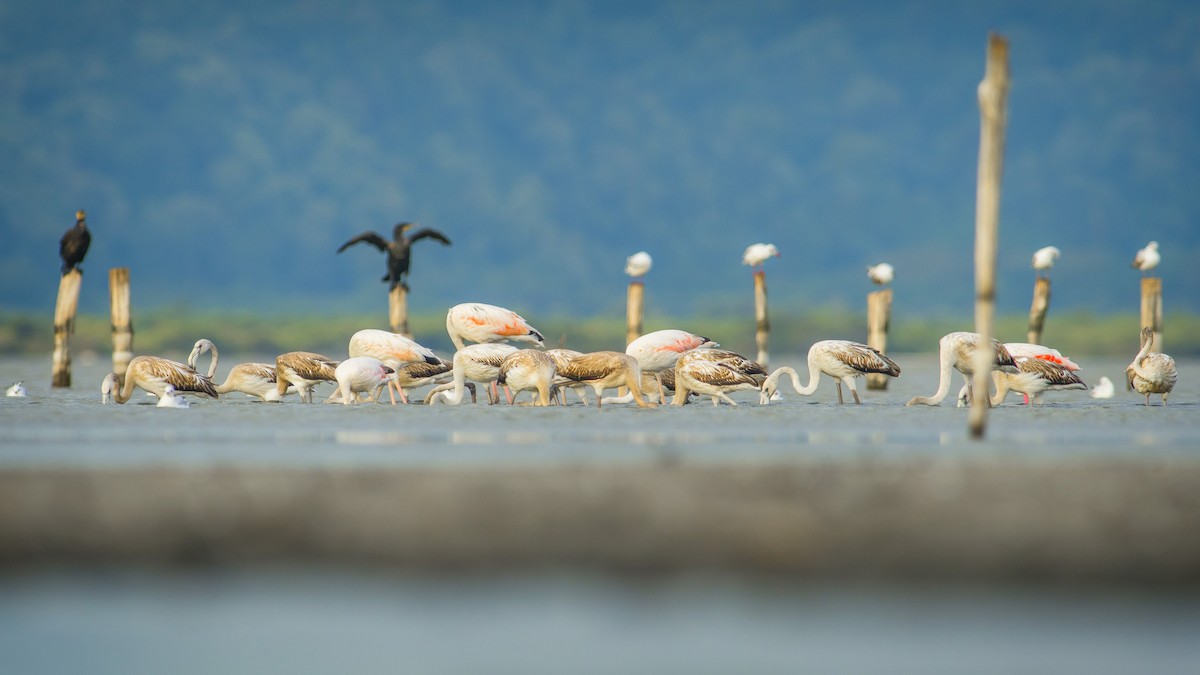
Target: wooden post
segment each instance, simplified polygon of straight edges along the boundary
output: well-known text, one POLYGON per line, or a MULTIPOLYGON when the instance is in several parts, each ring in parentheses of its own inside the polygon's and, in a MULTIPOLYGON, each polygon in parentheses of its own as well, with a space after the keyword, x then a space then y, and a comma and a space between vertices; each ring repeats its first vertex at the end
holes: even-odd
POLYGON ((113 372, 124 379, 129 362, 132 358, 132 348, 133 332, 131 320, 130 285, 129 268, 121 267, 109 269, 110 306, 112 326, 113 354, 113 372))
MULTIPOLYGON (((868 315, 868 328, 867 345, 886 354, 887 341, 893 293, 891 288, 886 288, 869 293, 867 297, 868 315)), ((866 380, 868 390, 886 390, 888 382, 891 378, 880 373, 867 373, 866 380)))
POLYGON ((1163 348, 1162 341, 1163 323, 1162 318, 1162 279, 1155 277, 1146 277, 1141 279, 1141 328, 1149 327, 1153 332, 1153 339, 1151 345, 1151 351, 1161 352, 1163 348))
POLYGON ((627 330, 626 341, 627 345, 642 335, 644 314, 644 282, 635 280, 629 283, 627 294, 627 330))
POLYGON ((766 369, 768 366, 769 355, 768 351, 769 325, 767 303, 767 290, 765 280, 765 271, 760 269, 754 273, 755 301, 756 333, 757 356, 756 361, 766 369))
POLYGON ((392 332, 411 338, 411 334, 409 330, 407 311, 407 291, 402 285, 398 285, 389 291, 389 323, 392 332))
POLYGON ((994 318, 995 292, 995 265, 998 240, 999 213, 1007 112, 1007 96, 1009 88, 1009 50, 1007 40, 994 32, 989 37, 985 75, 977 90, 981 119, 981 135, 978 165, 975 258, 976 296, 975 321, 980 340, 974 356, 972 405, 969 414, 969 431, 972 438, 981 439, 985 431, 989 401, 989 383, 995 360, 995 353, 991 346, 994 318))
POLYGON ((54 337, 55 345, 52 362, 52 387, 71 387, 71 363, 69 345, 69 337, 73 332, 81 284, 82 274, 78 269, 73 269, 61 277, 56 304, 54 324, 54 337))
POLYGON ((1049 278, 1039 276, 1036 280, 1031 307, 1027 335, 1027 342, 1036 344, 1041 342, 1045 316, 1047 312, 1051 296, 1051 288, 1049 278))

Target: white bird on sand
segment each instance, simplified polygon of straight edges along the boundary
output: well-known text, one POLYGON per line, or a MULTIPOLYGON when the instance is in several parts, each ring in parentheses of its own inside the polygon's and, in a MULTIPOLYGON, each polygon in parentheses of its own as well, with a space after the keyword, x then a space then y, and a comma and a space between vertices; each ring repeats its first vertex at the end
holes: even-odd
MULTIPOLYGON (((464 389, 470 385, 473 402, 475 398, 474 388, 468 380, 488 385, 494 383, 498 377, 500 368, 506 358, 518 350, 516 346, 500 343, 485 343, 465 346, 457 351, 453 357, 452 382, 439 385, 427 392, 425 399, 426 404, 446 403, 453 405, 459 405, 464 397, 464 389)), ((489 403, 498 403, 498 397, 489 389, 489 403)))
POLYGON ((1145 404, 1149 406, 1150 394, 1156 393, 1161 395, 1162 405, 1166 406, 1168 397, 1176 383, 1178 376, 1175 360, 1167 354, 1150 352, 1153 339, 1153 330, 1146 326, 1141 333, 1141 348, 1133 361, 1126 369, 1126 377, 1128 386, 1146 397, 1145 404))
POLYGON ((1032 257, 1032 268, 1039 272, 1039 276, 1043 276, 1041 273, 1052 268, 1055 262, 1061 256, 1061 252, 1056 246, 1046 246, 1035 251, 1032 257))
POLYGON ((193 394, 217 399, 218 393, 211 379, 199 373, 187 365, 163 358, 151 356, 138 356, 130 361, 123 378, 111 372, 105 377, 101 385, 102 402, 107 403, 110 398, 118 404, 124 404, 129 400, 135 387, 140 388, 160 398, 164 395, 167 386, 171 386, 174 392, 181 394, 193 394))
POLYGON ((778 250, 774 244, 764 243, 757 243, 749 246, 745 249, 743 256, 743 263, 754 268, 760 268, 766 260, 772 257, 777 257, 780 255, 778 250))
POLYGON ((611 351, 601 351, 581 355, 570 359, 567 363, 558 368, 557 373, 565 378, 590 386, 596 395, 598 410, 603 406, 603 390, 625 386, 629 388, 638 407, 654 407, 654 404, 647 402, 642 394, 641 385, 641 370, 636 358, 624 353, 611 351))
POLYGON ((894 377, 899 376, 901 370, 895 362, 875 349, 864 344, 846 340, 823 340, 812 345, 808 353, 809 384, 802 386, 795 370, 785 366, 774 371, 761 385, 760 404, 768 404, 777 389, 777 382, 782 373, 790 375, 792 384, 799 395, 811 395, 817 388, 822 373, 834 379, 837 390, 839 404, 843 404, 842 382, 846 384, 857 405, 862 403, 855 387, 855 379, 867 373, 879 373, 894 377))
POLYGON ((1097 399, 1107 399, 1112 398, 1115 392, 1115 388, 1113 383, 1107 376, 1102 376, 1097 384, 1092 388, 1091 397, 1097 399))
POLYGON ((27 397, 27 390, 23 385, 23 381, 19 381, 10 386, 6 391, 6 396, 11 397, 27 397))
POLYGON ((646 251, 640 251, 627 258, 626 265, 624 270, 627 275, 634 278, 640 278, 649 272, 652 266, 652 258, 646 251))
POLYGON ((1156 241, 1150 241, 1147 245, 1136 253, 1131 265, 1135 269, 1145 272, 1152 270, 1161 262, 1161 256, 1158 250, 1159 246, 1156 241))
MULTIPOLYGON (((275 364, 249 362, 235 365, 230 371, 223 383, 214 385, 218 394, 226 394, 232 392, 238 392, 257 397, 266 402, 279 402, 283 397, 277 390, 277 378, 275 364)), ((211 354, 207 377, 212 380, 218 367, 219 353, 214 343, 202 337, 195 344, 186 364, 192 369, 196 369, 198 357, 206 352, 211 354)), ((295 387, 289 387, 285 393, 295 393, 295 387)))
POLYGON ((277 393, 282 397, 287 391, 288 386, 293 385, 300 396, 302 402, 310 404, 313 400, 313 391, 320 382, 337 382, 335 371, 338 361, 317 353, 297 351, 283 354, 276 357, 277 393))
POLYGON ((463 303, 453 307, 448 311, 446 320, 447 332, 456 349, 461 350, 465 345, 465 341, 480 343, 491 343, 509 341, 529 342, 539 346, 544 346, 544 337, 522 317, 513 311, 497 306, 481 303, 463 303))
POLYGON ((183 396, 176 394, 173 385, 167 384, 164 389, 162 396, 160 396, 156 405, 157 407, 170 408, 190 408, 190 403, 183 396))
POLYGON ((550 405, 550 394, 556 374, 556 361, 543 351, 532 349, 520 349, 505 358, 498 371, 497 382, 511 390, 513 397, 523 391, 536 391, 536 398, 533 405, 545 407, 550 405))
MULTIPOLYGON (((957 370, 963 375, 966 385, 968 400, 971 390, 975 352, 980 340, 980 334, 972 332, 952 332, 939 339, 939 384, 936 393, 930 397, 919 396, 911 398, 906 404, 907 406, 920 405, 937 406, 945 399, 950 390, 951 368, 957 370)), ((1007 367, 1015 368, 1015 362, 1003 344, 992 337, 991 344, 996 357, 992 368, 1007 367)))
MULTIPOLYGON (((379 329, 363 329, 353 334, 349 342, 348 349, 348 357, 374 357, 392 369, 393 373, 399 373, 404 366, 413 363, 423 363, 433 366, 441 366, 441 360, 432 351, 406 336, 379 329)), ((389 396, 394 404, 393 387, 399 394, 403 402, 408 403, 407 397, 395 376, 388 383, 389 396)))
POLYGON ((892 265, 886 262, 866 267, 868 277, 874 284, 882 286, 891 283, 894 279, 894 269, 892 265))
POLYGON ((1038 358, 1015 358, 1017 372, 993 371, 992 376, 997 391, 990 401, 992 406, 998 406, 1004 401, 1010 390, 1024 394, 1026 398, 1026 405, 1041 404, 1043 392, 1076 389, 1087 390, 1087 386, 1077 374, 1067 367, 1054 362, 1038 358))
MULTIPOLYGON (((393 378, 394 369, 377 358, 366 356, 359 356, 349 358, 339 363, 334 370, 335 378, 339 388, 326 400, 327 404, 339 401, 345 405, 359 403, 359 393, 367 393, 369 402, 376 402, 384 386, 389 385, 393 378)), ((393 397, 392 404, 396 405, 393 397)))
POLYGON ((713 405, 718 407, 722 400, 735 408, 738 404, 727 395, 732 392, 742 390, 758 390, 761 383, 761 366, 755 363, 759 372, 757 378, 728 360, 754 363, 735 353, 724 350, 703 349, 689 351, 680 356, 674 368, 675 382, 675 392, 671 404, 675 406, 685 405, 690 394, 706 395, 712 397, 713 405), (713 359, 714 355, 721 352, 728 355, 727 359, 713 359))

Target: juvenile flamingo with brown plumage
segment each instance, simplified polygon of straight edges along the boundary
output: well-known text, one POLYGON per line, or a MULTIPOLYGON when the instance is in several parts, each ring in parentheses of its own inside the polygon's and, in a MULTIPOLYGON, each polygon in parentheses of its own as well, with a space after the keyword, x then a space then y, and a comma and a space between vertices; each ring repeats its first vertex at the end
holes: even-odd
POLYGON ((731 392, 741 390, 758 390, 760 381, 752 375, 742 371, 725 361, 710 359, 707 354, 710 350, 694 350, 681 355, 674 368, 675 390, 672 405, 679 406, 684 405, 691 393, 711 396, 715 407, 722 401, 736 407, 737 403, 727 396, 731 392))
MULTIPOLYGON (((214 385, 218 394, 237 392, 257 397, 266 402, 279 402, 284 397, 278 393, 276 367, 272 364, 249 362, 235 365, 230 371, 223 383, 214 385)), ((206 353, 211 353, 207 377, 214 378, 218 366, 219 354, 214 342, 201 338, 195 344, 186 364, 195 370, 198 357, 206 353)), ((295 393, 295 387, 289 387, 285 393, 295 393)))
POLYGON ((1126 377, 1128 386, 1139 393, 1145 395, 1145 404, 1149 406, 1150 395, 1155 393, 1160 394, 1164 407, 1178 379, 1177 367, 1173 358, 1166 354, 1151 351, 1154 336, 1151 328, 1147 327, 1141 331, 1141 348, 1126 370, 1126 377))
POLYGON ((543 351, 530 349, 520 349, 506 357, 499 368, 497 382, 509 388, 514 398, 522 391, 536 391, 536 398, 533 405, 545 407, 550 405, 550 393, 556 373, 555 361, 543 351))
POLYGON ((313 391, 320 382, 336 382, 335 371, 338 361, 317 353, 297 351, 278 355, 276 361, 277 393, 282 397, 286 392, 289 385, 294 385, 303 403, 313 402, 313 391))
MULTIPOLYGON (((469 384, 469 380, 487 385, 493 383, 498 378, 501 365, 508 356, 517 351, 516 347, 506 344, 489 343, 468 345, 457 351, 453 358, 453 381, 433 388, 426 395, 425 402, 429 404, 442 403, 457 405, 461 403, 464 397, 464 390, 469 384)), ((489 390, 489 404, 498 403, 498 398, 489 390)), ((471 397, 474 401, 474 389, 471 397)))
POLYGON ((556 372, 564 377, 591 387, 596 395, 598 410, 603 406, 603 391, 609 388, 628 387, 633 395, 633 399, 639 407, 654 407, 654 404, 647 402, 642 394, 640 366, 635 358, 622 352, 602 351, 589 353, 573 358, 556 372))
POLYGON ((107 402, 110 396, 116 403, 123 404, 129 400, 135 387, 151 393, 162 398, 169 384, 179 394, 185 393, 217 399, 218 393, 211 379, 199 373, 185 364, 154 356, 137 356, 129 362, 124 378, 110 372, 104 379, 101 386, 102 402, 107 402))
POLYGON ((783 374, 789 374, 797 393, 808 396, 816 391, 821 374, 830 375, 836 385, 839 405, 844 403, 842 388, 843 382, 851 393, 856 404, 862 404, 856 389, 855 379, 869 373, 879 373, 893 377, 900 376, 900 368, 894 361, 868 345, 846 340, 823 340, 812 345, 808 353, 809 383, 801 387, 796 371, 789 367, 779 368, 764 381, 761 389, 760 403, 767 404, 776 390, 779 377, 783 374))
MULTIPOLYGON (((980 334, 972 332, 952 332, 939 339, 939 384, 936 393, 932 397, 917 396, 907 401, 906 406, 921 405, 938 406, 949 394, 951 379, 951 369, 957 370, 963 375, 969 397, 971 390, 975 351, 980 341, 980 334)), ((1014 360, 1002 343, 992 337, 990 342, 996 357, 993 363, 993 368, 1015 368, 1014 360)))
POLYGON ((990 401, 992 406, 999 406, 1005 399, 1009 391, 1016 391, 1026 396, 1026 405, 1036 404, 1041 405, 1043 392, 1075 389, 1086 390, 1087 386, 1075 372, 1061 364, 1036 357, 1016 358, 1017 372, 993 371, 992 375, 996 390, 990 401))

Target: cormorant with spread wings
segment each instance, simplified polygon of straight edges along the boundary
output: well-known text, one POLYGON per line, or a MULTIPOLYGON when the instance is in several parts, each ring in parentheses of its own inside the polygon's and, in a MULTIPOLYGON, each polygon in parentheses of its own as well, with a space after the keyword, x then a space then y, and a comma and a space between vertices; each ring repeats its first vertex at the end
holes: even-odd
POLYGON ((408 289, 405 279, 409 271, 411 244, 426 237, 439 241, 444 245, 450 245, 451 241, 439 231, 428 228, 418 229, 410 235, 406 233, 414 227, 414 223, 405 222, 394 225, 393 240, 389 242, 376 232, 367 231, 349 240, 340 246, 336 252, 340 253, 352 245, 365 241, 387 254, 387 273, 381 280, 389 283, 389 290, 399 286, 408 289))

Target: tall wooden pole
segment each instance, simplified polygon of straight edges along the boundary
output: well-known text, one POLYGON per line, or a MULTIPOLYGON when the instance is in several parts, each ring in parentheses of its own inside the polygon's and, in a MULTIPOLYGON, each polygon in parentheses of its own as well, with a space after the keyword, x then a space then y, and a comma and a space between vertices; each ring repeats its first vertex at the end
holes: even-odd
POLYGON ((626 341, 627 345, 642 335, 644 314, 644 282, 637 280, 629 282, 627 294, 627 326, 626 341))
MULTIPOLYGON (((886 288, 869 293, 867 297, 868 315, 868 329, 867 344, 882 353, 886 354, 887 342, 893 293, 892 288, 886 288)), ((872 390, 886 390, 888 382, 891 378, 880 373, 868 373, 866 377, 867 389, 872 390)))
POLYGON ((397 285, 389 291, 389 324, 392 332, 411 338, 408 322, 407 301, 407 291, 403 285, 397 285))
POLYGON ((760 269, 754 273, 755 310, 756 324, 756 334, 757 356, 756 361, 765 368, 767 368, 769 359, 768 344, 770 326, 768 318, 767 297, 767 289, 765 281, 765 271, 760 269))
POLYGON ((999 213, 1007 115, 1007 96, 1009 88, 1009 50, 1007 40, 994 32, 989 37, 985 75, 978 88, 978 99, 981 115, 981 135, 978 167, 975 258, 976 296, 975 321, 980 340, 974 355, 972 401, 969 417, 970 436, 979 440, 984 436, 989 402, 989 381, 996 357, 991 345, 994 319, 995 289, 995 265, 998 240, 999 213))
POLYGON ((1141 279, 1141 328, 1150 328, 1153 332, 1153 339, 1151 345, 1151 351, 1161 352, 1163 348, 1162 341, 1163 320, 1162 297, 1162 279, 1155 277, 1146 277, 1141 279))
POLYGON ((129 268, 123 267, 109 269, 110 306, 112 326, 113 354, 113 372, 123 379, 132 356, 132 348, 133 332, 131 320, 130 285, 129 268))
POLYGON ((54 339, 55 345, 52 361, 52 387, 71 387, 71 364, 69 344, 69 337, 73 332, 82 277, 82 273, 77 269, 73 269, 61 277, 56 304, 54 323, 54 339))
POLYGON ((1039 276, 1036 280, 1034 290, 1029 317, 1029 322, 1027 334, 1027 342, 1036 344, 1041 342, 1041 338, 1045 318, 1051 298, 1051 287, 1049 278, 1039 276))

